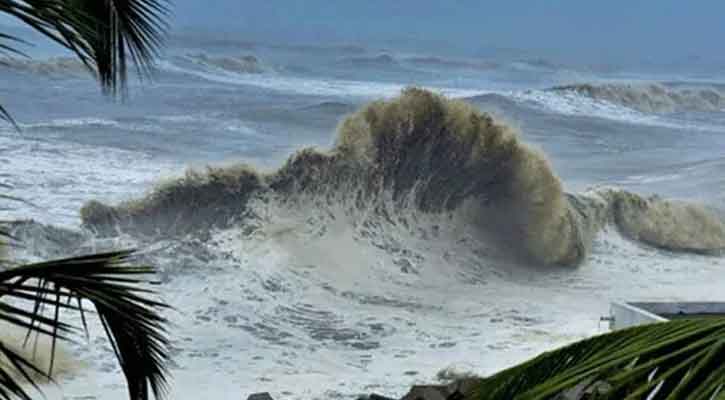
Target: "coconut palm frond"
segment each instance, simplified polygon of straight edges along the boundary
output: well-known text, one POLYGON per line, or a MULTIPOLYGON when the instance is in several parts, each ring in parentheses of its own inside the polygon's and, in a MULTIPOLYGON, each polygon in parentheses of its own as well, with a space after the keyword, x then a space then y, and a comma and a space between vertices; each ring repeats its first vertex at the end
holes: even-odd
POLYGON ((11 124, 15 129, 19 128, 16 122, 12 117, 10 113, 1 105, 0 106, 0 119, 1 121, 5 121, 11 124))
MULTIPOLYGON (((0 0, 0 12, 15 17, 53 41, 72 51, 87 67, 96 73, 103 88, 106 92, 115 94, 119 88, 124 88, 127 80, 127 60, 131 60, 143 77, 149 75, 167 29, 165 19, 170 13, 165 0, 0 0)), ((0 38, 5 40, 0 49, 9 52, 18 52, 17 48, 7 43, 21 40, 11 35, 3 34, 0 38)))
POLYGON ((115 94, 119 88, 124 89, 127 78, 127 60, 131 59, 141 78, 148 77, 152 73, 154 60, 158 55, 167 27, 165 20, 169 13, 165 0, 68 0, 68 10, 75 14, 73 27, 86 46, 87 54, 93 61, 102 87, 108 92, 115 94))
POLYGON ((10 374, 9 368, 12 368, 21 376, 26 380, 31 383, 36 390, 40 390, 32 376, 38 376, 53 381, 47 372, 40 369, 35 365, 31 363, 18 353, 8 348, 0 341, 0 358, 4 358, 6 361, 5 365, 0 364, 0 399, 5 400, 11 400, 15 398, 19 398, 23 400, 31 400, 19 382, 10 374))
POLYGON ((614 332, 578 342, 564 348, 543 354, 534 359, 482 380, 476 390, 474 398, 490 400, 517 399, 551 399, 564 393, 591 391, 595 397, 587 398, 627 399, 710 400, 723 393, 725 382, 725 318, 697 318, 647 325, 614 332))
MULTIPOLYGON (((28 45, 30 44, 26 41, 13 35, 6 34, 0 32, 0 55, 7 56, 13 56, 28 57, 28 55, 22 51, 7 42, 18 44, 28 45)), ((0 59, 0 66, 5 62, 0 59)))
MULTIPOLYGON (((132 253, 128 250, 25 265, 0 272, 0 321, 27 329, 30 334, 50 335, 53 353, 57 340, 72 340, 74 335, 88 331, 84 302, 90 302, 94 307, 118 359, 127 382, 131 400, 148 400, 151 391, 156 398, 162 398, 166 390, 166 364, 169 360, 166 321, 158 312, 167 305, 152 299, 156 295, 152 290, 142 287, 147 281, 143 276, 155 272, 149 267, 133 267, 124 264, 132 253), (63 314, 70 312, 79 312, 82 326, 74 326, 61 321, 63 314)), ((28 400, 27 394, 13 376, 21 376, 27 381, 35 385, 31 372, 36 372, 22 356, 5 354, 6 358, 16 361, 11 363, 0 363, 0 399, 9 398, 9 393, 28 400)), ((55 355, 51 354, 49 371, 44 371, 44 376, 51 376, 55 355)), ((0 354, 6 348, 0 342, 0 354)))

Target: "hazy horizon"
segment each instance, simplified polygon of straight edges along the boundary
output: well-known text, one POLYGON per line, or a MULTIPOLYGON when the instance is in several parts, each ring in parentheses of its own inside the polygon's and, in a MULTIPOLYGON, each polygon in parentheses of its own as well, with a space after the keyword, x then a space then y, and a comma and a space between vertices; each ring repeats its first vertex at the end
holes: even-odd
MULTIPOLYGON (((515 56, 543 57, 554 61, 578 64, 683 64, 694 63, 720 67, 725 63, 721 50, 720 39, 725 36, 725 25, 719 23, 719 16, 725 14, 725 4, 712 1, 689 3, 668 0, 657 2, 628 2, 620 0, 604 3, 581 2, 566 0, 545 3, 516 1, 492 4, 463 0, 444 2, 429 0, 411 0, 326 3, 320 0, 273 0, 262 2, 215 0, 214 6, 193 0, 171 1, 172 16, 171 23, 172 33, 194 30, 238 40, 261 41, 280 43, 332 44, 347 43, 374 47, 389 46, 438 53, 456 53, 479 57, 491 56, 492 49, 511 49, 515 56)), ((19 25, 8 18, 2 18, 0 24, 19 25)))
POLYGON ((667 62, 698 59, 713 61, 722 61, 720 39, 725 36, 725 26, 719 22, 719 16, 725 14, 725 4, 712 1, 688 3, 669 0, 657 2, 628 2, 619 0, 603 3, 581 2, 566 0, 545 3, 516 1, 492 4, 463 0, 444 2, 425 0, 342 2, 333 4, 317 0, 271 0, 263 3, 217 0, 214 7, 190 0, 180 0, 174 3, 174 25, 180 28, 212 29, 219 31, 246 33, 255 39, 290 40, 305 42, 364 42, 407 41, 435 44, 473 54, 488 48, 512 48, 550 55, 563 60, 587 63, 667 62))

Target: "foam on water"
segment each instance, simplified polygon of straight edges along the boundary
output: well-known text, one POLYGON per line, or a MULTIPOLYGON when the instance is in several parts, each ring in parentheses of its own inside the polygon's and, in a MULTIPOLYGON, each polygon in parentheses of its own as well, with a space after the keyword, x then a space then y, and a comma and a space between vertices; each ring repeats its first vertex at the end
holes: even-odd
POLYGON ((630 108, 645 112, 656 113, 670 113, 678 111, 694 111, 715 112, 725 110, 725 96, 719 87, 715 86, 669 87, 661 84, 651 83, 604 83, 600 84, 578 84, 555 87, 549 90, 556 92, 575 93, 594 99, 603 100, 630 108))
MULTIPOLYGON (((702 255, 691 243, 717 248, 722 232, 703 235, 688 228, 709 226, 718 231, 718 218, 697 207, 608 189, 561 197, 577 216, 577 235, 589 235, 586 252, 577 268, 546 266, 544 260, 522 260, 493 238, 498 232, 482 230, 481 203, 496 204, 496 198, 471 195, 477 185, 461 186, 432 162, 437 154, 470 184, 475 181, 466 168, 485 176, 487 171, 473 162, 479 157, 461 153, 453 140, 435 135, 461 135, 474 110, 415 90, 394 101, 374 103, 343 124, 336 162, 333 154, 303 150, 278 172, 265 175, 243 166, 213 169, 166 181, 146 197, 111 208, 98 203, 85 210, 85 223, 101 235, 73 234, 31 224, 17 225, 14 235, 46 238, 33 250, 55 254, 71 247, 80 252, 116 247, 142 246, 142 261, 160 266, 164 298, 179 310, 168 314, 174 326, 172 349, 174 356, 172 398, 188 398, 201 392, 221 398, 234 398, 258 391, 269 391, 276 397, 299 399, 351 398, 372 391, 401 396, 409 384, 434 381, 440 369, 462 365, 472 373, 487 374, 545 350, 599 332, 598 318, 606 314, 609 301, 628 299, 717 300, 723 297, 717 281, 725 265, 723 257, 702 255), (438 153, 425 150, 435 136, 438 153), (366 119, 374 126, 352 128, 366 119), (444 187, 435 185, 444 175, 448 180, 444 187), (424 118, 431 113, 447 123, 424 118), (355 186, 368 188, 366 192, 350 190, 355 186)), ((103 351, 103 340, 95 338, 101 346, 84 347, 77 355, 91 363, 89 370, 64 382, 64 394, 118 400, 125 396, 111 354, 103 351)), ((524 215, 548 202, 517 203, 524 215)), ((491 120, 486 135, 511 132, 491 120)), ((521 180, 524 169, 500 175, 521 180)), ((514 184, 530 196, 541 189, 514 184)), ((548 235, 566 244, 569 233, 548 235)), ((519 250, 526 248, 525 240, 512 241, 519 250)), ((520 154, 538 157, 522 146, 520 154)))
POLYGON ((20 124, 21 129, 43 129, 66 128, 72 128, 89 126, 106 127, 116 127, 120 124, 116 121, 106 119, 90 117, 84 118, 73 118, 50 120, 52 121, 34 123, 20 124))
POLYGON ((506 244, 510 251, 543 264, 577 265, 587 258, 594 236, 606 225, 612 223, 631 238, 671 250, 713 252, 725 249, 725 224, 704 208, 655 198, 646 198, 619 190, 609 189, 568 196, 543 154, 520 141, 514 129, 462 102, 450 101, 421 89, 407 89, 397 100, 373 102, 341 123, 336 147, 330 153, 303 149, 275 173, 261 174, 245 165, 209 169, 206 173, 190 171, 185 177, 162 184, 144 198, 112 207, 96 202, 89 202, 81 211, 85 226, 100 234, 108 234, 119 230, 149 235, 187 234, 212 227, 226 228, 245 221, 255 199, 271 197, 271 201, 295 202, 299 197, 314 194, 322 204, 348 203, 352 213, 368 212, 380 219, 372 222, 364 218, 360 223, 395 223, 397 214, 409 208, 425 213, 449 213, 466 215, 472 225, 492 241, 506 244))
MULTIPOLYGON (((356 229, 344 207, 283 207, 272 203, 259 206, 259 223, 255 229, 216 231, 206 239, 188 237, 160 241, 144 251, 148 260, 162 266, 164 298, 179 310, 169 313, 173 326, 174 377, 171 397, 185 399, 200 393, 231 399, 259 391, 270 391, 276 397, 300 399, 354 398, 358 393, 381 392, 393 396, 402 395, 409 384, 434 381, 441 368, 463 365, 471 373, 486 374, 515 363, 544 350, 599 332, 598 317, 607 313, 608 301, 624 299, 657 299, 722 300, 718 279, 725 264, 721 258, 674 254, 638 245, 611 230, 595 239, 591 258, 577 269, 533 269, 501 259, 464 221, 434 216, 416 216, 416 226, 392 225, 371 227, 366 234, 356 229)), ((78 345, 75 355, 88 362, 90 367, 63 381, 63 389, 50 399, 73 396, 102 399, 122 399, 126 396, 111 353, 103 350, 105 341, 93 336, 93 346, 78 345)), ((88 238, 98 250, 108 243, 88 238)))
MULTIPOLYGON (((28 201, 29 203, 16 202, 4 204, 9 208, 4 210, 7 215, 22 215, 26 218, 36 218, 47 221, 51 215, 50 223, 66 226, 77 226, 79 217, 77 205, 90 196, 104 198, 110 201, 118 201, 127 197, 129 188, 135 187, 141 190, 158 177, 178 168, 174 163, 155 161, 148 154, 117 149, 86 146, 56 140, 51 137, 36 138, 14 133, 1 133, 0 138, 0 159, 7 171, 12 171, 2 176, 2 182, 14 188, 7 193, 28 201)), ((50 123, 42 126, 58 126, 54 123, 50 123)))
MULTIPOLYGON (((198 69, 185 68, 168 61, 160 62, 160 68, 166 71, 193 76, 214 82, 231 84, 252 86, 289 93, 324 96, 360 97, 365 98, 393 97, 406 86, 402 84, 314 78, 304 78, 272 73, 254 74, 242 74, 219 70, 213 71, 198 69)), ((440 93, 453 97, 468 97, 481 94, 482 90, 473 90, 450 88, 430 88, 440 93)))
POLYGON ((566 115, 584 117, 594 117, 627 123, 649 126, 657 126, 678 129, 686 129, 698 131, 723 132, 722 126, 713 124, 696 123, 685 120, 679 120, 669 116, 651 114, 605 100, 586 96, 573 91, 525 90, 527 91, 499 92, 505 96, 524 103, 534 104, 547 111, 566 115))
MULTIPOLYGON (((575 229, 562 228, 553 243, 586 247, 583 255, 565 268, 518 257, 496 240, 481 210, 520 211, 528 216, 508 225, 516 253, 528 248, 542 226, 533 211, 548 201, 546 196, 520 200, 512 210, 500 206, 509 200, 494 197, 502 186, 512 195, 542 193, 534 176, 550 183, 558 180, 542 154, 521 143, 522 155, 544 174, 525 175, 526 167, 506 169, 495 190, 477 180, 489 174, 473 155, 475 146, 454 146, 450 133, 469 124, 447 124, 426 131, 424 113, 410 112, 377 130, 350 122, 347 130, 361 135, 342 135, 332 151, 306 150, 292 157, 279 172, 261 173, 250 167, 234 166, 194 172, 182 178, 163 178, 182 166, 145 153, 67 143, 50 137, 32 138, 7 131, 0 135, 0 160, 8 171, 1 180, 16 187, 11 193, 41 206, 14 205, 5 215, 34 217, 58 226, 20 223, 13 230, 29 246, 18 250, 18 257, 33 260, 114 248, 141 247, 141 261, 159 266, 164 299, 177 308, 167 314, 172 323, 173 384, 170 398, 243 398, 251 392, 270 391, 275 398, 304 399, 354 398, 357 394, 375 392, 398 396, 412 383, 433 382, 440 370, 451 365, 485 375, 551 348, 599 332, 599 316, 607 313, 610 300, 724 300, 720 284, 725 261, 715 254, 703 254, 720 246, 717 220, 707 210, 657 198, 645 198, 614 189, 567 194, 560 187, 552 192, 556 208, 575 229), (79 205, 90 199, 100 200, 97 216, 110 216, 117 219, 85 219, 97 234, 76 231, 79 205), (706 235, 692 226, 709 226, 716 232, 706 235), (406 134, 369 135, 384 130, 406 134)), ((346 97, 395 97, 402 85, 325 79, 302 79, 267 72, 248 77, 238 73, 163 64, 167 70, 216 82, 253 86, 289 93, 346 97)), ((61 388, 49 388, 49 398, 123 399, 128 398, 107 341, 94 335, 90 344, 70 345, 69 354, 88 365, 63 379, 61 388)), ((506 93, 509 97, 562 115, 590 116, 656 127, 671 120, 573 94, 535 91, 506 93)), ((203 123, 244 135, 255 135, 247 125, 205 116, 194 110, 185 115, 146 116, 147 121, 176 125, 203 123)), ((117 128, 115 119, 45 121, 28 129, 76 128, 87 124, 117 128)), ((502 165, 511 165, 512 158, 481 152, 502 165)), ((380 102, 367 117, 391 112, 380 102)), ((321 107, 345 110, 344 104, 321 103, 321 107)), ((351 121, 370 123, 362 111, 351 121)), ((485 92, 473 90, 452 93, 468 96, 485 92)), ((632 177, 633 181, 649 184, 648 177, 632 177)), ((90 327, 98 336, 103 330, 97 324, 90 327)), ((650 177, 670 177, 656 170, 650 177)))

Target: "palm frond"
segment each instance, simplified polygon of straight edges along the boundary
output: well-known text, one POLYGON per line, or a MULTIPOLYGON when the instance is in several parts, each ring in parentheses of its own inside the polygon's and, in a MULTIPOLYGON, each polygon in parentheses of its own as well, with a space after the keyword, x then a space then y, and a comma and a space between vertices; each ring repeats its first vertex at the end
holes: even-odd
POLYGON ((674 321, 631 328, 584 340, 558 350, 542 354, 537 358, 484 379, 480 382, 472 398, 489 400, 520 399, 550 399, 579 387, 606 385, 605 393, 601 393, 596 398, 619 399, 632 399, 705 400, 717 398, 725 383, 725 318, 700 318, 674 321))
POLYGON ((9 123, 16 129, 20 129, 19 128, 16 122, 12 117, 10 113, 1 105, 0 106, 0 119, 9 123))
MULTIPOLYGON (((53 353, 57 340, 72 340, 73 335, 87 332, 85 300, 93 305, 119 361, 127 382, 131 400, 147 400, 152 392, 156 398, 163 398, 166 388, 166 364, 169 360, 166 321, 158 312, 167 305, 152 299, 154 292, 140 286, 149 281, 142 277, 155 271, 149 267, 132 267, 124 264, 132 254, 129 250, 110 253, 71 258, 21 266, 0 272, 0 320, 26 329, 35 334, 48 335, 52 341, 53 353), (80 312, 83 327, 73 326, 61 321, 61 314, 68 311, 80 312), (32 305, 32 310, 22 307, 23 303, 32 305)), ((8 371, 8 365, 0 365, 0 400, 7 393, 27 399, 27 394, 8 371)), ((28 366, 29 361, 15 354, 16 363, 9 365, 29 382, 35 384, 28 366)), ((44 375, 51 376, 53 367, 53 355, 51 355, 50 368, 44 375)))
POLYGON ((40 390, 33 376, 40 376, 52 381, 52 379, 48 373, 42 370, 32 363, 16 352, 8 348, 0 341, 0 356, 5 358, 7 366, 0 367, 0 399, 9 400, 13 398, 12 396, 26 400, 31 400, 28 395, 20 384, 13 376, 8 369, 12 368, 21 376, 33 386, 36 390, 40 390))
POLYGON ((164 19, 169 13, 165 0, 68 0, 66 9, 74 14, 72 27, 82 40, 88 55, 94 63, 101 84, 104 89, 115 94, 117 90, 125 87, 128 72, 127 61, 131 59, 141 78, 150 76, 153 69, 153 61, 158 55, 167 26, 164 19))
MULTIPOLYGON (((16 36, 4 33, 0 33, 0 54, 7 56, 16 56, 27 57, 27 54, 23 52, 7 42, 18 44, 29 45, 28 42, 16 36)), ((2 64, 1 60, 0 64, 2 64)))
MULTIPOLYGON (((105 92, 115 93, 126 86, 128 72, 127 61, 132 61, 143 78, 151 73, 154 59, 158 53, 167 29, 166 18, 170 13, 165 0, 0 0, 0 13, 8 14, 22 21, 29 27, 71 51, 90 69, 96 73, 105 92)), ((5 43, 0 44, 0 49, 9 52, 18 52, 17 48, 6 42, 20 40, 11 35, 1 34, 0 39, 5 39, 5 43)))

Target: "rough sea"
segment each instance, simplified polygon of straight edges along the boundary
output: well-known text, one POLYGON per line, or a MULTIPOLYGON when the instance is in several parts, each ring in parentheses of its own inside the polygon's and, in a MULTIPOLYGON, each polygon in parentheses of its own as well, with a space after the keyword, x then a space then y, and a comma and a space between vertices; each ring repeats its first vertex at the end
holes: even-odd
MULTIPOLYGON (((164 218, 148 217, 141 236, 129 224, 102 233, 82 225, 80 209, 91 200, 112 206, 144 198, 163 182, 173 182, 190 168, 203 172, 207 166, 226 168, 243 162, 263 174, 272 174, 297 150, 311 146, 323 150, 334 148, 342 119, 371 101, 394 98, 411 85, 466 102, 518 131, 520 140, 544 153, 567 193, 581 193, 591 188, 610 187, 705 205, 717 219, 725 202, 725 80, 713 75, 578 68, 535 60, 492 62, 477 58, 349 45, 264 43, 187 35, 173 37, 152 81, 132 82, 125 102, 103 98, 96 83, 76 61, 51 52, 0 66, 0 100, 20 124, 20 131, 0 124, 0 182, 13 187, 6 192, 33 203, 3 202, 1 220, 31 220, 15 227, 24 244, 15 256, 29 261, 112 248, 138 247, 144 261, 158 266, 162 298, 175 308, 169 312, 173 359, 170 399, 238 399, 262 390, 284 399, 344 399, 371 392, 402 396, 411 384, 435 382, 443 369, 486 375, 563 344, 606 331, 599 318, 608 314, 609 302, 627 300, 724 300, 725 260, 716 252, 674 251, 631 239, 609 224, 596 233, 583 260, 572 267, 510 260, 494 251, 465 215, 436 214, 396 206, 399 215, 373 215, 377 211, 358 207, 354 212, 327 186, 323 202, 307 191, 304 200, 256 199, 243 216, 212 210, 230 218, 222 223, 179 227, 166 221, 177 209, 164 210, 164 218)), ((88 341, 64 346, 77 368, 46 389, 50 399, 127 399, 120 370, 100 329, 88 341)), ((245 199, 223 203, 235 211, 245 199)), ((176 207, 196 207, 179 198, 176 207)))

